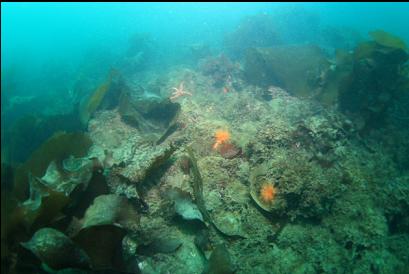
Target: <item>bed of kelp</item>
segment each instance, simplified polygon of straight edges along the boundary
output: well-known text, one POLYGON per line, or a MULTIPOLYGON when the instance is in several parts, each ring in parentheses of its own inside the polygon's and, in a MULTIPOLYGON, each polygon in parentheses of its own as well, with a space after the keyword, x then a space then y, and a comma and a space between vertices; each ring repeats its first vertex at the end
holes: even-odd
MULTIPOLYGON (((348 31, 339 30, 340 35, 328 37, 327 43, 348 45, 330 54, 316 45, 287 45, 285 35, 279 39, 280 29, 270 29, 270 17, 263 15, 246 20, 226 37, 226 54, 211 54, 205 46, 195 46, 192 53, 200 55, 193 67, 177 67, 133 80, 148 66, 153 43, 146 35, 136 35, 125 57, 118 61, 118 66, 90 85, 79 78, 71 110, 59 114, 23 115, 2 129, 1 224, 2 272, 13 273, 406 273, 409 268, 409 84, 408 49, 401 39, 383 31, 370 32, 370 41, 360 41, 348 31), (254 28, 259 28, 258 37, 254 37, 254 28)), ((2 125, 7 113, 37 102, 31 99, 10 105, 2 114, 2 125)))

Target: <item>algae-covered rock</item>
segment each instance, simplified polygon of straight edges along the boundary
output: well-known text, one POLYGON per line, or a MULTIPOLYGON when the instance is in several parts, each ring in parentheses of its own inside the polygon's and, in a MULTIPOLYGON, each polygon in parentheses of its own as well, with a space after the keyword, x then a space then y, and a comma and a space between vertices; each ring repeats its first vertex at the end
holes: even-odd
POLYGON ((296 269, 305 271, 294 271, 297 273, 315 273, 319 272, 328 273, 343 273, 345 270, 345 266, 348 262, 348 253, 345 248, 334 240, 329 230, 318 226, 314 226, 305 224, 301 225, 297 225, 287 224, 282 230, 277 240, 277 249, 273 256, 273 260, 278 262, 273 268, 274 270, 282 273, 291 272, 296 269), (295 256, 293 260, 285 258, 295 256), (306 263, 302 266, 302 262, 306 263))
POLYGON ((336 169, 327 169, 323 170, 317 163, 309 161, 306 154, 299 152, 298 153, 276 150, 277 154, 275 158, 254 168, 250 177, 250 192, 252 197, 258 205, 267 211, 275 213, 282 216, 286 216, 291 219, 300 218, 317 218, 319 219, 328 214, 337 197, 342 193, 344 188, 340 175, 336 169))
POLYGON ((80 248, 69 238, 61 232, 51 228, 42 228, 34 234, 30 241, 21 244, 32 252, 44 263, 56 270, 72 267, 73 268, 89 268, 89 258, 85 252, 80 248))
POLYGON ((336 240, 356 252, 361 252, 365 249, 371 249, 382 245, 382 239, 387 235, 388 231, 387 221, 381 210, 375 207, 370 197, 361 191, 354 193, 352 190, 351 192, 337 200, 334 206, 332 215, 324 219, 324 224, 331 229, 336 240))
POLYGON ((150 176, 151 176, 160 169, 160 167, 164 165, 176 149, 177 148, 171 145, 169 146, 160 146, 149 148, 146 150, 141 150, 139 155, 134 155, 134 158, 132 159, 133 163, 123 168, 118 167, 118 173, 132 182, 136 183, 140 183, 150 176))
POLYGON ((406 266, 404 262, 398 259, 394 254, 389 251, 385 249, 386 250, 375 250, 372 252, 367 252, 363 255, 361 259, 354 264, 354 268, 356 273, 368 273, 372 272, 385 273, 403 273, 407 272, 406 266))
POLYGON ((204 75, 211 77, 214 86, 218 88, 227 87, 225 88, 230 88, 231 83, 232 79, 231 78, 235 70, 237 70, 234 64, 230 60, 230 59, 223 55, 216 57, 209 57, 201 61, 199 65, 201 70, 204 75))
POLYGON ((387 218, 390 231, 397 232, 403 232, 409 230, 409 217, 405 215, 409 208, 409 184, 406 182, 409 182, 409 176, 401 176, 403 177, 396 178, 391 181, 387 183, 387 188, 382 184, 378 186, 379 191, 380 195, 377 195, 381 202, 385 204, 385 217, 387 218))

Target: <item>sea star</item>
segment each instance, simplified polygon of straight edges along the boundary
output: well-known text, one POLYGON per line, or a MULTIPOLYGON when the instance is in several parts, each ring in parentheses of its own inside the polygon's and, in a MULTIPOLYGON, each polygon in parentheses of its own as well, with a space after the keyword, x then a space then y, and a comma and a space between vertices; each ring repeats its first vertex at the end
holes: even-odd
POLYGON ((192 93, 188 92, 189 91, 184 90, 184 82, 182 81, 179 86, 178 88, 174 87, 171 89, 174 90, 170 99, 171 100, 177 99, 179 97, 186 95, 192 96, 192 93))

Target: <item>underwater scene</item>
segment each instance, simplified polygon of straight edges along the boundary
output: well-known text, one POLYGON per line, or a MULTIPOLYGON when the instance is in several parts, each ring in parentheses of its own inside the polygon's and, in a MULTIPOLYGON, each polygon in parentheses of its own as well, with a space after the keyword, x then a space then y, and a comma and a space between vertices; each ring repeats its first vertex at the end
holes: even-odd
POLYGON ((1 3, 1 273, 78 274, 132 273, 155 274, 323 274, 409 274, 409 3, 1 3))

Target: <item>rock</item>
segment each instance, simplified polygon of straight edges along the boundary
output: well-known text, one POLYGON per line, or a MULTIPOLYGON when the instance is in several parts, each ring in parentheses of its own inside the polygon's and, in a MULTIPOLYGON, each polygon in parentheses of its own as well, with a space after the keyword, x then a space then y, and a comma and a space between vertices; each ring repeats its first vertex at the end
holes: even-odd
POLYGON ((241 149, 230 143, 224 143, 220 145, 219 149, 218 149, 222 157, 228 159, 232 159, 241 155, 242 152, 241 149))
POLYGON ((138 151, 138 154, 135 154, 132 160, 132 164, 130 164, 123 168, 118 167, 115 172, 126 178, 130 181, 134 183, 140 184, 147 178, 157 172, 162 166, 170 157, 177 148, 173 146, 158 146, 156 147, 150 147, 146 149, 138 151))

